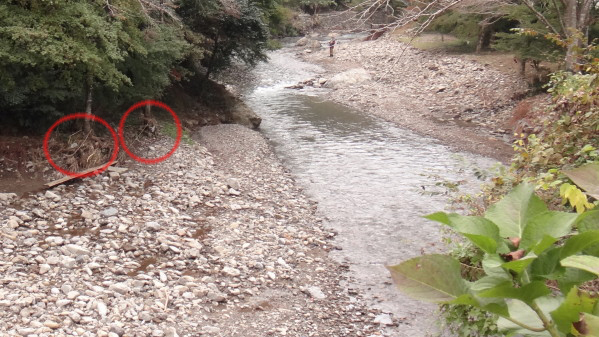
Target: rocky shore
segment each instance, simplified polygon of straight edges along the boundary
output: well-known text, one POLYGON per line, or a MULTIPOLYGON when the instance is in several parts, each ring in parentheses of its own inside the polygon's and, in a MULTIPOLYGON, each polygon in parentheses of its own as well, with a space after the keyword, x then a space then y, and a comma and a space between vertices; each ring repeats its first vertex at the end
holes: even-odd
POLYGON ((434 137, 456 149, 487 156, 506 162, 511 156, 512 131, 508 125, 514 105, 528 93, 528 86, 522 77, 502 72, 489 65, 459 57, 420 50, 402 43, 392 36, 372 41, 355 40, 351 42, 338 44, 335 48, 335 57, 329 57, 328 47, 315 51, 299 47, 297 52, 304 60, 323 66, 326 70, 322 78, 311 81, 332 89, 327 95, 330 99, 376 115, 422 134, 434 137))
MULTIPOLYGON (((356 291, 343 287, 347 266, 334 263, 328 256, 335 233, 326 229, 315 213, 316 205, 306 198, 260 134, 237 125, 222 125, 204 128, 194 135, 195 143, 183 145, 165 162, 153 166, 131 163, 126 170, 118 170, 52 189, 21 197, 8 193, 0 195, 0 336, 286 336, 362 336, 381 335, 384 326, 393 322, 365 307, 356 291)), ((164 140, 154 146, 167 152, 172 142, 164 140)))

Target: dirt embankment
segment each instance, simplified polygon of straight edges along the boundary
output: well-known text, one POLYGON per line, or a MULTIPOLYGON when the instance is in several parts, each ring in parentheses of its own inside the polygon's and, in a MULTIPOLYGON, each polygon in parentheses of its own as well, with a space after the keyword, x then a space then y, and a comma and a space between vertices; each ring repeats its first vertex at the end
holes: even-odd
POLYGON ((507 162, 512 154, 511 142, 513 137, 510 122, 512 111, 517 102, 527 95, 529 88, 525 80, 515 74, 503 72, 489 65, 461 57, 423 51, 404 44, 390 36, 374 41, 356 41, 339 44, 335 47, 335 56, 330 58, 328 48, 313 52, 298 48, 298 53, 306 60, 323 66, 328 72, 323 76, 328 80, 342 77, 340 82, 328 86, 333 89, 328 95, 333 100, 371 113, 425 135, 429 135, 457 149, 487 156, 507 162), (345 78, 341 73, 350 70, 354 73, 360 68, 365 70, 366 78, 362 75, 357 79, 345 78))
MULTIPOLYGON (((188 135, 203 126, 221 124, 239 124, 251 128, 258 128, 262 119, 222 85, 212 81, 205 82, 201 78, 196 80, 174 85, 166 91, 163 101, 173 109, 181 123, 184 134, 188 135)), ((21 194, 40 190, 47 182, 63 176, 49 164, 43 149, 43 134, 35 134, 28 130, 22 130, 15 126, 3 125, 0 135, 0 192, 9 192, 21 194), (18 136, 26 132, 27 136, 18 136)), ((90 168, 100 166, 110 160, 114 150, 114 139, 105 127, 97 123, 92 123, 92 132, 83 132, 83 124, 79 121, 62 123, 53 131, 48 144, 48 153, 53 161, 60 167, 71 172, 80 172, 90 168)), ((176 128, 172 116, 167 112, 154 106, 150 119, 142 114, 142 109, 132 112, 126 120, 124 135, 127 145, 138 156, 154 158, 162 155, 151 149, 153 143, 163 136, 176 137, 176 128)), ((94 113, 106 120, 116 133, 118 129, 121 115, 105 114, 100 106, 94 113)), ((130 160, 119 144, 120 149, 117 159, 121 165, 130 160)), ((123 106, 122 113, 128 108, 123 106)))

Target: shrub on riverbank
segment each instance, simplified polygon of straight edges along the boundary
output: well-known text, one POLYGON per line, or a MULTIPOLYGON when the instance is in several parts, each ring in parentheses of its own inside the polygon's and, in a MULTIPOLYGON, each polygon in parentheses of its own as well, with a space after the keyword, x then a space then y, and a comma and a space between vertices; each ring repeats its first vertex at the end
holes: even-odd
MULTIPOLYGON (((562 72, 553 74, 549 89, 553 99, 552 104, 542 115, 535 116, 536 123, 542 125, 537 134, 521 134, 513 146, 516 152, 509 170, 502 174, 493 178, 480 195, 463 199, 470 207, 471 215, 481 215, 487 213, 490 206, 495 203, 518 185, 526 182, 548 206, 551 211, 569 212, 568 214, 582 213, 597 206, 599 202, 592 197, 593 192, 576 186, 592 175, 594 171, 575 169, 599 161, 599 148, 599 59, 588 57, 584 73, 575 74, 562 72)), ((443 305, 442 311, 448 326, 455 333, 461 336, 492 336, 498 333, 496 322, 498 317, 485 310, 467 305, 454 303, 443 305)), ((467 281, 479 283, 487 270, 483 262, 485 255, 483 249, 473 243, 456 242, 453 255, 461 264, 462 275, 467 281)), ((585 283, 581 280, 581 289, 597 291, 597 283, 585 283)), ((539 286, 556 287, 549 279, 543 278, 539 286)), ((566 238, 589 228, 579 228, 575 225, 566 238)), ((484 226, 473 228, 480 231, 484 226)))

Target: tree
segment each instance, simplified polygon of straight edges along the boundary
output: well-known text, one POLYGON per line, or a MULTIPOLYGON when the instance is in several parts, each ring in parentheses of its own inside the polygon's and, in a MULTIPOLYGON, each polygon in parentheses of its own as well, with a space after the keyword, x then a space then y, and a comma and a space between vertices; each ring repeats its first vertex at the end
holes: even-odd
POLYGON ((210 75, 229 66, 233 60, 238 60, 248 65, 253 66, 266 59, 265 51, 268 38, 268 32, 261 18, 262 14, 258 8, 246 0, 182 0, 177 11, 190 30, 204 37, 202 44, 207 53, 200 61, 200 65, 205 69, 204 74, 206 80, 210 75))
POLYGON ((91 89, 96 82, 114 89, 131 81, 117 68, 117 63, 123 60, 126 52, 118 45, 124 38, 119 21, 109 19, 98 1, 52 2, 31 0, 29 1, 10 1, 0 4, 0 76, 1 83, 0 96, 0 105, 7 111, 26 113, 30 110, 42 115, 49 112, 58 113, 56 107, 59 103, 80 97, 84 91, 87 95, 86 111, 91 107, 91 89))
MULTIPOLYGON (((496 34, 496 40, 493 46, 496 49, 509 51, 513 52, 520 61, 521 69, 521 74, 524 74, 526 62, 531 61, 533 65, 537 65, 542 61, 558 61, 565 57, 565 51, 552 41, 545 36, 550 32, 542 21, 524 5, 513 5, 506 8, 507 12, 505 18, 517 23, 518 28, 514 28, 512 32, 501 32, 496 34)), ((553 7, 540 7, 536 9, 543 14, 551 23, 556 23, 557 17, 557 13, 553 7)))
MULTIPOLYGON (((43 1, 39 0, 19 1, 13 0, 0 5, 0 94, 0 111, 17 117, 23 126, 44 125, 39 119, 52 120, 62 114, 84 110, 90 115, 94 106, 114 107, 129 105, 138 100, 158 97, 172 81, 171 71, 190 53, 190 46, 184 39, 182 25, 172 11, 145 0, 43 1), (94 97, 100 98, 98 104, 94 104, 94 97)), ((89 123, 85 126, 89 131, 89 123)))
MULTIPOLYGON (((534 16, 539 23, 543 25, 547 32, 555 37, 564 41, 565 53, 564 62, 567 70, 577 70, 578 52, 591 42, 588 39, 589 28, 597 16, 596 10, 599 0, 428 0, 424 1, 418 0, 405 0, 406 5, 397 12, 393 11, 390 15, 394 20, 392 23, 380 29, 393 29, 411 24, 418 23, 417 27, 413 29, 414 34, 419 34, 439 16, 451 9, 456 9, 480 14, 484 13, 491 17, 508 13, 511 7, 520 5, 525 7, 529 14, 534 16), (556 18, 552 20, 551 13, 555 14, 556 18)), ((371 0, 362 3, 352 8, 361 11, 358 15, 363 20, 371 17, 374 11, 391 7, 391 0, 371 0)))

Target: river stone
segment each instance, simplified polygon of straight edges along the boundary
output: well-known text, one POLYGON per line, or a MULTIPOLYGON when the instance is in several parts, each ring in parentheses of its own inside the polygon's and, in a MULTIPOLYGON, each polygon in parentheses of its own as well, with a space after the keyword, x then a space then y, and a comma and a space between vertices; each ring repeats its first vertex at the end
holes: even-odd
POLYGON ((146 226, 148 231, 159 231, 161 227, 161 225, 157 222, 153 222, 153 221, 151 222, 146 222, 146 226))
POLYGON ((310 296, 316 299, 325 299, 326 297, 326 296, 319 287, 315 286, 311 286, 306 289, 310 296))
POLYGON ((165 334, 166 337, 179 337, 179 336, 175 328, 174 327, 170 327, 166 329, 165 334))
POLYGON ((309 43, 309 47, 313 49, 320 49, 322 46, 320 41, 316 40, 311 40, 309 43))
POLYGON ((14 229, 18 228, 19 226, 19 224, 17 220, 12 218, 8 220, 8 224, 7 222, 9 228, 14 229))
POLYGON ((58 195, 50 191, 46 191, 44 196, 49 199, 53 199, 53 200, 57 201, 61 199, 58 195))
POLYGON ((48 327, 52 329, 58 329, 60 326, 61 325, 57 322, 50 320, 48 320, 44 322, 44 326, 48 327))
POLYGON ((125 294, 129 292, 130 290, 129 286, 128 286, 124 283, 117 283, 110 285, 109 290, 122 294, 125 294))
POLYGON ((41 264, 39 268, 39 274, 43 274, 42 275, 46 273, 51 269, 50 265, 46 264, 41 264))
POLYGON ((297 41, 295 45, 298 46, 305 46, 309 43, 310 39, 307 37, 303 37, 301 38, 297 41))
POLYGON ((17 197, 18 196, 14 193, 0 193, 0 201, 7 201, 17 197))
POLYGON ((96 308, 98 312, 98 313, 102 318, 106 317, 108 310, 106 305, 103 301, 99 300, 96 303, 96 308))
POLYGON ((69 253, 70 252, 72 254, 77 256, 88 255, 90 254, 90 251, 83 247, 78 245, 73 244, 69 244, 65 246, 69 253))
POLYGON ((109 217, 114 216, 118 214, 118 210, 116 208, 112 207, 109 208, 104 210, 100 212, 101 215, 105 217, 109 217))
POLYGON ((391 315, 382 313, 384 314, 380 314, 375 317, 374 322, 375 323, 382 325, 394 325, 391 315))
POLYGON ((220 332, 220 328, 213 326, 204 326, 201 331, 201 334, 216 334, 220 332))
POLYGON ((238 269, 226 266, 226 267, 223 268, 223 273, 229 276, 235 277, 240 275, 242 273, 238 269))
POLYGON ((32 335, 34 334, 36 330, 33 328, 19 328, 17 331, 18 334, 22 336, 27 336, 32 335))

